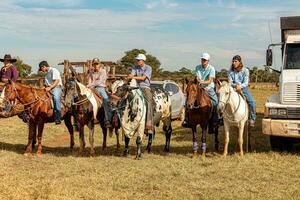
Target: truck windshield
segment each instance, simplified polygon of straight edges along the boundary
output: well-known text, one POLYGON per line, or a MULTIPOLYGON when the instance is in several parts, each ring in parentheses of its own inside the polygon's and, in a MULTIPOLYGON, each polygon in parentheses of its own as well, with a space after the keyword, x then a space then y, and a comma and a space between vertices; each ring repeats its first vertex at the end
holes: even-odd
POLYGON ((300 44, 287 44, 286 47, 286 55, 285 53, 286 59, 284 67, 286 69, 300 69, 300 44))

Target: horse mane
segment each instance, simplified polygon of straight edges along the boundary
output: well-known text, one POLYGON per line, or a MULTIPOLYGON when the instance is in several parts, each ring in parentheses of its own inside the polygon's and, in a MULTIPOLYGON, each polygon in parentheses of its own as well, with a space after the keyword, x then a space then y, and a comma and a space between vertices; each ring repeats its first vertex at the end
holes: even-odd
POLYGON ((38 87, 25 84, 21 83, 13 83, 16 84, 19 86, 24 87, 28 89, 33 89, 41 91, 45 91, 45 89, 43 88, 38 87))

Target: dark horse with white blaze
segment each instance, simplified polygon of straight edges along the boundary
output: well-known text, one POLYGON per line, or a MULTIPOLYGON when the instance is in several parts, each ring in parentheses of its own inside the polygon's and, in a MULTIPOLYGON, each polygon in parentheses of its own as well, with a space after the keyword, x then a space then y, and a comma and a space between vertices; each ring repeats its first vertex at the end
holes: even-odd
MULTIPOLYGON (((129 152, 129 148, 128 147, 130 139, 136 132, 138 135, 136 141, 137 147, 137 151, 136 158, 140 159, 141 155, 141 146, 142 140, 145 130, 145 126, 146 104, 145 99, 141 90, 138 86, 136 80, 132 79, 129 84, 125 84, 123 80, 115 81, 112 87, 112 91, 114 95, 120 98, 117 103, 117 111, 119 114, 121 123, 121 127, 125 136, 125 148, 124 155, 127 156, 129 152)), ((163 123, 163 129, 165 132, 166 139, 166 143, 164 149, 165 152, 169 152, 171 135, 172 131, 171 122, 171 103, 170 98, 167 93, 160 90, 156 90, 152 91, 155 104, 153 123, 158 126, 160 121, 164 122, 163 123)), ((149 134, 147 149, 150 153, 152 144, 153 134, 149 134)))
MULTIPOLYGON (((82 84, 71 78, 67 82, 65 85, 65 100, 66 106, 70 111, 76 122, 77 128, 79 132, 80 145, 79 154, 81 156, 83 152, 85 146, 84 133, 84 126, 87 125, 89 129, 89 140, 91 147, 90 151, 90 155, 93 156, 95 152, 94 151, 94 123, 96 118, 100 123, 100 127, 102 128, 103 136, 103 149, 107 148, 106 147, 107 129, 105 125, 104 115, 104 109, 102 106, 102 97, 96 92, 98 91, 91 90, 87 88, 82 84), (93 105, 91 102, 93 99, 97 102, 96 109, 93 109, 93 105)), ((117 148, 119 149, 120 147, 118 129, 120 127, 113 126, 117 139, 117 148)), ((114 126, 117 123, 113 123, 114 126)))
MULTIPOLYGON (((10 103, 12 105, 17 101, 24 106, 24 110, 28 113, 30 117, 29 122, 29 130, 28 143, 26 147, 25 154, 32 153, 32 148, 36 135, 36 131, 38 132, 37 136, 38 142, 38 147, 37 154, 40 155, 42 154, 42 138, 43 134, 44 124, 54 122, 54 118, 52 104, 52 96, 49 92, 48 94, 45 89, 37 88, 22 84, 9 81, 9 82, 5 84, 2 95, 3 95, 3 100, 10 103)), ((63 106, 62 111, 62 116, 70 134, 70 148, 73 148, 74 144, 73 127, 71 121, 71 116, 63 106)))
MULTIPOLYGON (((198 148, 199 150, 197 135, 197 128, 196 130, 197 125, 200 125, 202 130, 202 135, 201 139, 202 143, 202 156, 205 157, 207 147, 206 140, 208 129, 209 124, 212 117, 212 103, 210 98, 206 90, 200 87, 200 86, 195 78, 194 80, 190 81, 187 80, 187 86, 186 90, 187 98, 187 109, 186 111, 188 116, 190 127, 191 125, 193 136, 193 155, 195 158, 198 154, 198 148)), ((218 136, 218 132, 217 128, 214 129, 215 139, 215 149, 218 150, 218 143, 219 145, 218 136)))

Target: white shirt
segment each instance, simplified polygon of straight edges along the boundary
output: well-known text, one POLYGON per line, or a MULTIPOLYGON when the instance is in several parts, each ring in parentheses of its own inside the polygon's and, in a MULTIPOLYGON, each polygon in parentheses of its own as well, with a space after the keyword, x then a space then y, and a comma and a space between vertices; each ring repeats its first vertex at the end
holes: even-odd
POLYGON ((59 81, 58 85, 62 86, 62 82, 61 78, 60 73, 56 68, 49 67, 49 69, 46 75, 45 76, 45 84, 48 86, 52 85, 55 80, 59 80, 59 81))

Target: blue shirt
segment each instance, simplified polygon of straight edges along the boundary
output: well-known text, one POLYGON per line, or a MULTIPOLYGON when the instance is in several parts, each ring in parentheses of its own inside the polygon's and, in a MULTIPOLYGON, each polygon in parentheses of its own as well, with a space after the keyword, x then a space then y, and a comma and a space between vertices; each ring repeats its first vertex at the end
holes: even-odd
MULTIPOLYGON (((211 76, 211 78, 215 78, 215 70, 213 66, 209 64, 208 65, 206 68, 203 68, 201 64, 196 66, 195 72, 197 76, 198 77, 202 80, 207 81, 211 76)), ((202 88, 214 89, 215 85, 214 86, 214 81, 213 81, 209 84, 201 84, 202 88)))
POLYGON ((243 67, 240 71, 238 71, 230 69, 228 73, 228 79, 232 86, 233 87, 237 86, 235 85, 240 85, 241 89, 242 88, 248 87, 249 79, 249 70, 247 68, 243 67))
POLYGON ((135 76, 146 76, 146 79, 142 81, 143 80, 137 80, 137 82, 141 88, 149 88, 150 90, 150 82, 152 74, 152 70, 151 66, 145 64, 143 67, 137 66, 133 66, 132 69, 131 74, 135 76))

